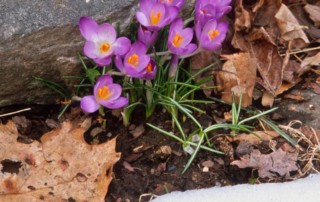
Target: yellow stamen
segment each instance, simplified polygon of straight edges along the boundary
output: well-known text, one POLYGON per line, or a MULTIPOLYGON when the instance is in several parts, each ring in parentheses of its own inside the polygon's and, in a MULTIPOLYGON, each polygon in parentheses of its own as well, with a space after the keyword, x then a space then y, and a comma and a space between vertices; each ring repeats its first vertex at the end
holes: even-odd
POLYGON ((105 53, 109 51, 110 49, 110 44, 108 43, 103 43, 101 44, 100 45, 100 49, 99 47, 100 53, 105 53))
POLYGON ((155 25, 159 24, 159 23, 161 16, 161 12, 158 12, 155 14, 154 10, 152 10, 150 16, 151 21, 151 25, 155 25))
POLYGON ((209 37, 211 41, 217 36, 221 33, 217 30, 210 30, 208 33, 209 37))
POLYGON ((103 87, 98 89, 98 98, 103 100, 107 100, 111 95, 112 97, 112 92, 110 92, 109 88, 107 86, 103 86, 103 87))
POLYGON ((129 57, 127 62, 129 62, 127 63, 135 67, 139 64, 139 56, 135 54, 134 54, 129 57))
MULTIPOLYGON (((167 2, 171 4, 173 1, 174 0, 166 0, 167 2)), ((161 3, 164 3, 166 1, 164 0, 160 0, 161 3)))
POLYGON ((181 35, 177 33, 174 37, 172 42, 175 47, 177 47, 181 46, 182 42, 183 44, 184 39, 181 35))
POLYGON ((147 72, 149 73, 153 71, 154 69, 151 63, 149 63, 146 68, 147 72))

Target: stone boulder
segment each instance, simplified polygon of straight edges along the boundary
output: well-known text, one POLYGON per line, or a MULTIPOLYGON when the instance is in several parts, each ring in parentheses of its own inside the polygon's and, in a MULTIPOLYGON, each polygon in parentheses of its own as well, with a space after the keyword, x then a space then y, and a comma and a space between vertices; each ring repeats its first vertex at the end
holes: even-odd
MULTIPOLYGON (((135 16, 135 12, 138 7, 138 0, 54 0, 47 1, 38 0, 0 0, 0 103, 0 107, 16 104, 46 104, 55 103, 59 95, 40 82, 35 80, 34 77, 38 77, 53 81, 63 85, 69 90, 80 81, 73 79, 64 79, 63 76, 70 75, 79 75, 83 74, 83 69, 77 54, 82 52, 82 48, 84 41, 78 29, 78 21, 81 16, 90 16, 96 19, 100 22, 106 21, 110 23, 119 23, 121 31, 128 26, 135 16)), ((189 14, 194 1, 188 1, 188 9, 184 12, 189 14)))

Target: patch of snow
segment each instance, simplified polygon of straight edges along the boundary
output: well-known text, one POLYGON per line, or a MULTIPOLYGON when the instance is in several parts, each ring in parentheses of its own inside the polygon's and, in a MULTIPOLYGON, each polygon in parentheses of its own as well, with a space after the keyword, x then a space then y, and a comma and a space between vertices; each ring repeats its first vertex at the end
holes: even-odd
POLYGON ((244 184, 240 185, 220 187, 214 187, 205 189, 193 190, 182 192, 174 192, 160 196, 153 200, 152 202, 221 202, 300 202, 305 201, 320 202, 320 196, 319 192, 320 188, 320 174, 316 175, 311 175, 306 178, 297 180, 291 182, 279 183, 267 183, 255 185, 244 184))

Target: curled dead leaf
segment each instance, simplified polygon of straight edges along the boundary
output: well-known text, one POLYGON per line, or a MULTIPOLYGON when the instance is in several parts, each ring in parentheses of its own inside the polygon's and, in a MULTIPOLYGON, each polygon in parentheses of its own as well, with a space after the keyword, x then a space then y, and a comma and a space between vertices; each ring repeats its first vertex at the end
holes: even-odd
POLYGON ((285 40, 289 42, 291 40, 292 44, 291 48, 302 48, 306 46, 310 43, 304 31, 302 30, 306 27, 301 26, 297 19, 295 17, 290 10, 285 4, 282 4, 279 10, 275 16, 279 28, 281 33, 281 37, 285 40))
POLYGON ((320 26, 320 6, 308 4, 307 3, 304 7, 305 11, 309 14, 310 18, 314 23, 316 27, 320 26))
POLYGON ((308 57, 304 59, 301 63, 301 67, 305 67, 309 66, 309 67, 317 65, 320 65, 320 53, 317 53, 317 54, 311 57, 308 57))

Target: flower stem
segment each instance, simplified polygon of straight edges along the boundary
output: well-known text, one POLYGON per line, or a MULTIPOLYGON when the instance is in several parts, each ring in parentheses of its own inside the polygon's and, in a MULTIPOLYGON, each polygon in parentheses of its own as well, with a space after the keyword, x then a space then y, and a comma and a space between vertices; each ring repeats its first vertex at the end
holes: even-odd
POLYGON ((156 55, 157 56, 162 56, 167 55, 172 53, 168 51, 164 51, 162 52, 157 52, 148 54, 148 56, 153 57, 156 55))

